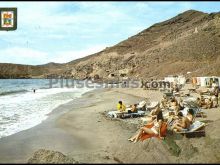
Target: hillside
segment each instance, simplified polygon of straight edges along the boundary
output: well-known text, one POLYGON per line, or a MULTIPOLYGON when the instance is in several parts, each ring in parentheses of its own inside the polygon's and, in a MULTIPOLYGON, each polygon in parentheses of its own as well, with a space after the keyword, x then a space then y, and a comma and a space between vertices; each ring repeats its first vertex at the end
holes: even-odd
POLYGON ((220 75, 220 71, 217 66, 220 66, 220 13, 213 13, 209 14, 193 10, 189 10, 163 22, 157 23, 137 34, 115 45, 95 54, 63 64, 32 66, 8 64, 0 64, 0 78, 11 77, 16 78, 21 76, 30 77, 47 77, 50 75, 79 78, 93 77, 97 75, 102 78, 106 78, 111 74, 115 76, 125 76, 141 78, 161 78, 167 75, 178 74, 186 75, 189 70, 193 76, 198 75, 202 76, 209 75, 220 75))

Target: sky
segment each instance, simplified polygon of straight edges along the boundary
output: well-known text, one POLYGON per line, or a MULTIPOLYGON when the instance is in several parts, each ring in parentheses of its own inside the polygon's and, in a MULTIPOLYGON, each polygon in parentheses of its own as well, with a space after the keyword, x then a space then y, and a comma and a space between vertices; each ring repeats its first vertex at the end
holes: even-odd
POLYGON ((143 1, 124 2, 120 1, 116 2, 107 1, 103 2, 74 1, 44 2, 8 2, 0 1, 0 7, 17 7, 18 16, 17 30, 13 31, 0 31, 0 63, 11 63, 35 65, 44 64, 51 62, 62 63, 68 62, 97 52, 114 45, 138 33, 156 23, 164 21, 173 17, 187 10, 192 9, 202 11, 208 13, 220 11, 220 2, 196 2, 188 1, 176 2, 172 1, 160 2, 141 2, 143 1))

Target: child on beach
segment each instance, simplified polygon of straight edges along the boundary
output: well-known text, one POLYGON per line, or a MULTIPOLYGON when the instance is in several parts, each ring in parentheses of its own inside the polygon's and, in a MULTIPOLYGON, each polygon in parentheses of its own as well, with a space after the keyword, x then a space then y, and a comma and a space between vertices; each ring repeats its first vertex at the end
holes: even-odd
POLYGON ((123 101, 119 101, 117 105, 117 110, 120 112, 125 112, 126 108, 126 106, 121 102, 123 101))

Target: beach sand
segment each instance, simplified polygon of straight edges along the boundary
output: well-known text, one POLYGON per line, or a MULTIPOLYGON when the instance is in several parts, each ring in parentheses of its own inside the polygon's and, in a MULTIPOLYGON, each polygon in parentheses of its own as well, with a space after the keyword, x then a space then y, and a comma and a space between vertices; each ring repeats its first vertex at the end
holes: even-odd
POLYGON ((60 106, 53 111, 46 120, 39 125, 30 129, 22 131, 13 135, 6 137, 0 139, 0 163, 27 163, 37 150, 42 149, 58 151, 79 162, 84 163, 220 163, 220 132, 219 128, 220 120, 220 109, 213 109, 205 110, 207 114, 207 118, 198 118, 198 120, 204 121, 209 124, 206 128, 206 137, 192 138, 186 138, 182 136, 169 135, 164 141, 152 138, 145 141, 134 144, 126 140, 130 137, 137 131, 140 121, 138 118, 133 119, 115 120, 107 119, 103 113, 111 110, 115 110, 117 102, 121 99, 126 105, 141 102, 139 101, 146 100, 159 101, 162 97, 162 93, 158 91, 154 91, 139 89, 100 89, 84 94, 82 97, 60 106))

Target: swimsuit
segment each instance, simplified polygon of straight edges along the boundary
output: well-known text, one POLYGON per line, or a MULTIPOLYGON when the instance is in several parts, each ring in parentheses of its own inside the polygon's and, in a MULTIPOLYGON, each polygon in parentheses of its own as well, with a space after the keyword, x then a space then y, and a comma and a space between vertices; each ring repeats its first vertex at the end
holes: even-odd
POLYGON ((150 129, 156 134, 159 134, 157 130, 159 129, 159 123, 158 122, 154 122, 154 126, 150 129))

